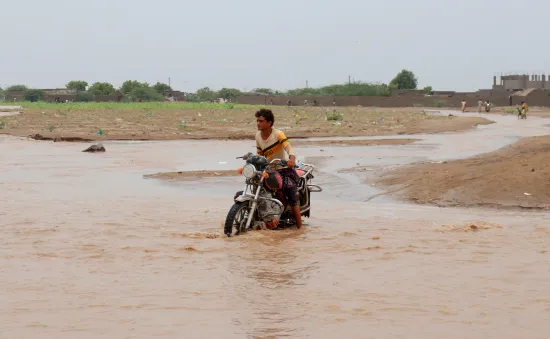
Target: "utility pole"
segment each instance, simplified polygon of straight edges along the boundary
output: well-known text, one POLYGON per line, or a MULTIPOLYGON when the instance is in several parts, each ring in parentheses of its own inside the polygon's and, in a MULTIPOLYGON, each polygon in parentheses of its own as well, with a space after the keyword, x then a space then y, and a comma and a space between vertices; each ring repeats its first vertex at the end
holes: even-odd
POLYGON ((306 90, 308 87, 308 80, 306 80, 306 90))
POLYGON ((351 84, 351 75, 349 75, 348 78, 348 84, 351 84))

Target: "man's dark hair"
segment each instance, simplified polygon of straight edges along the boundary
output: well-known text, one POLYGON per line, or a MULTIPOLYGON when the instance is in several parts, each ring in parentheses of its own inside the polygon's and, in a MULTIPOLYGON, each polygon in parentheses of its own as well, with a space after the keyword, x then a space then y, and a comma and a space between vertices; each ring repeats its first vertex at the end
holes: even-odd
POLYGON ((271 122, 271 126, 273 126, 275 118, 274 117, 273 112, 269 109, 261 109, 255 113, 255 117, 257 118, 259 117, 263 117, 266 121, 271 122))

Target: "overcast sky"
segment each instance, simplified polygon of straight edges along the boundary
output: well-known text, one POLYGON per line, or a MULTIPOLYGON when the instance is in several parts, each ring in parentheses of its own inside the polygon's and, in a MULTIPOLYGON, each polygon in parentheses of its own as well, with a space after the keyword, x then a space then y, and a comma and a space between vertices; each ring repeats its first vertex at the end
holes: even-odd
POLYGON ((243 90, 258 87, 285 89, 304 87, 307 79, 310 87, 346 82, 349 74, 355 80, 387 83, 403 68, 412 70, 418 77, 420 87, 430 85, 439 90, 475 90, 492 86, 492 76, 502 72, 550 72, 550 41, 549 36, 550 0, 415 0, 372 1, 368 0, 279 0, 273 1, 229 0, 147 0, 1 0, 0 87, 21 83, 32 87, 45 88, 63 87, 69 80, 108 81, 118 87, 124 80, 133 79, 150 83, 170 81, 175 89, 189 91, 208 86, 214 89, 233 87, 243 90))

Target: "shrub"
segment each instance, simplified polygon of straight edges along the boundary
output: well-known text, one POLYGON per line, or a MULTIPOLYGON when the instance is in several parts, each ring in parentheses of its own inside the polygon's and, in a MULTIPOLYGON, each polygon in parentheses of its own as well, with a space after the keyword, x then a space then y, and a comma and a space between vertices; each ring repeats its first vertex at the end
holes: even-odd
POLYGON ((146 87, 137 87, 132 90, 130 94, 133 100, 136 101, 140 99, 143 101, 164 101, 164 97, 153 89, 154 88, 146 87))
POLYGON ((24 100, 32 102, 42 101, 44 98, 45 94, 43 90, 37 89, 28 89, 24 91, 24 100))
POLYGON ((444 107, 446 104, 446 102, 442 100, 436 100, 433 102, 433 106, 436 107, 444 107))
POLYGON ((92 93, 85 91, 78 91, 76 97, 76 101, 79 102, 88 102, 93 101, 94 97, 93 93, 92 93))
POLYGON ((327 117, 326 117, 328 121, 342 121, 344 118, 342 113, 334 111, 333 113, 329 114, 327 114, 327 117))

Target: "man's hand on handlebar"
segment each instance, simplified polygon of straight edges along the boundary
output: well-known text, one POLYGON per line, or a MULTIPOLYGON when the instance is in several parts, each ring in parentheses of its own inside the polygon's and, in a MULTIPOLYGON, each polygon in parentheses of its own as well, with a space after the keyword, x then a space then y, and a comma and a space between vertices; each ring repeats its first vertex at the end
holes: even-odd
POLYGON ((290 168, 294 168, 296 164, 295 163, 295 156, 293 155, 291 155, 288 160, 286 166, 290 168))
POLYGON ((249 156, 254 155, 250 152, 248 152, 248 153, 241 157, 237 157, 237 159, 241 158, 246 161, 247 160, 249 156))

